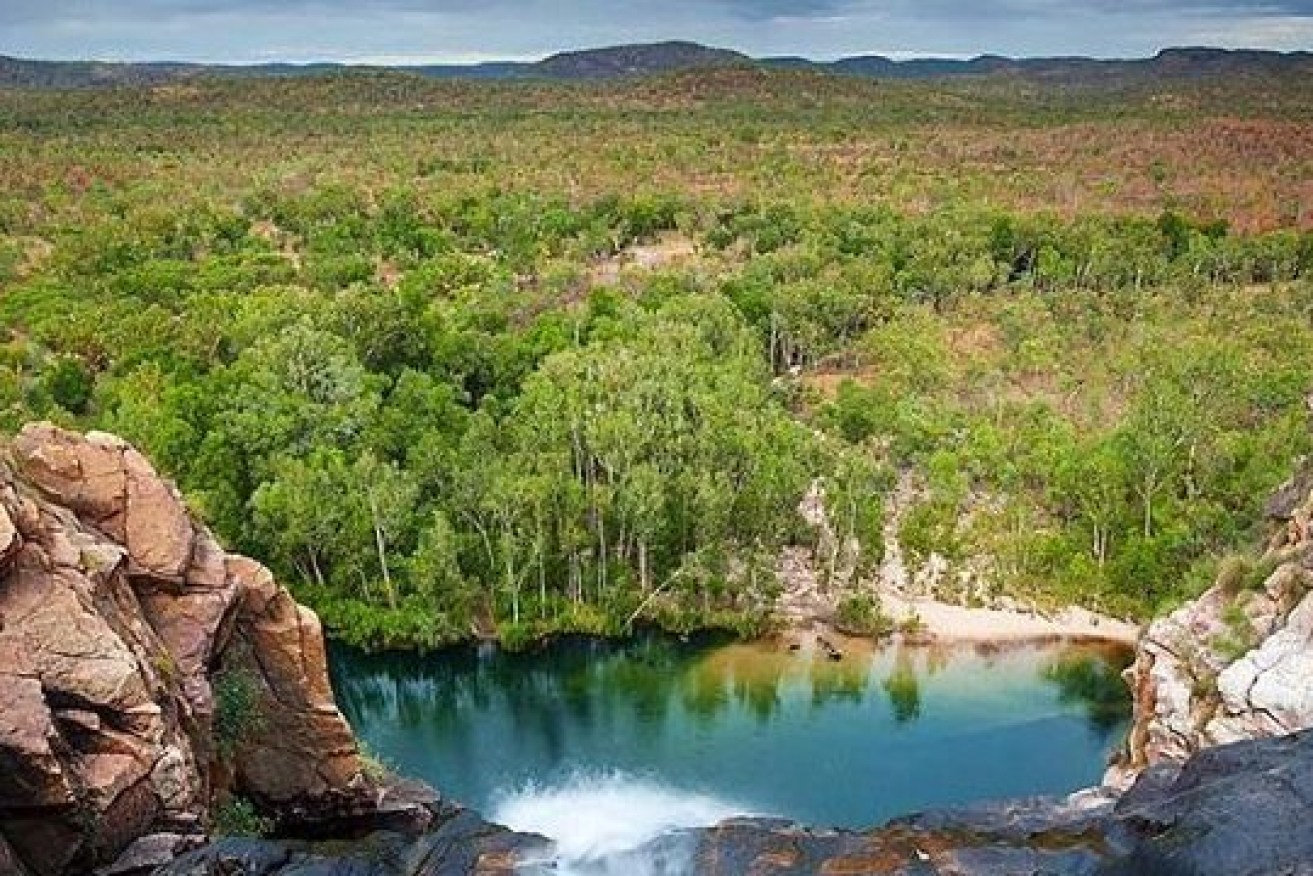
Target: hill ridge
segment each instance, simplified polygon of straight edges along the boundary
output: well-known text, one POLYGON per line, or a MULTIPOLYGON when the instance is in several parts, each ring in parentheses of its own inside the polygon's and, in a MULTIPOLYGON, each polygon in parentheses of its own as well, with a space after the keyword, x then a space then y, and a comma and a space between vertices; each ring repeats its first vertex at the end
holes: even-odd
POLYGON ((927 79, 1010 75, 1072 83, 1121 78, 1169 77, 1176 78, 1253 74, 1280 75, 1291 72, 1313 72, 1313 52, 1185 46, 1164 48, 1151 57, 1119 59, 1067 56, 1010 57, 986 53, 971 58, 927 57, 896 59, 880 54, 857 55, 821 62, 797 55, 754 58, 741 52, 686 40, 669 40, 660 42, 626 44, 559 52, 535 62, 491 61, 472 64, 373 65, 324 62, 237 65, 178 62, 51 61, 0 54, 0 87, 77 88, 112 86, 150 86, 190 78, 282 78, 381 70, 415 74, 429 78, 582 81, 636 78, 683 70, 733 66, 755 66, 770 69, 803 70, 862 78, 927 79))

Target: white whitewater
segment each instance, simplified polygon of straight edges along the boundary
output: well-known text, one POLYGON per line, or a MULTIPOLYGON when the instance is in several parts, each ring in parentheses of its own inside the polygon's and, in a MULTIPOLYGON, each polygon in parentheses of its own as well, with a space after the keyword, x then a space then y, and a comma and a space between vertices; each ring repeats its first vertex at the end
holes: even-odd
POLYGON ((563 782, 552 786, 531 785, 502 795, 496 802, 490 819, 517 831, 538 834, 555 841, 555 858, 524 868, 529 871, 574 876, 680 876, 690 872, 697 841, 686 833, 692 829, 712 826, 729 818, 751 814, 749 810, 717 798, 672 788, 652 779, 615 772, 598 774, 576 773, 563 782))

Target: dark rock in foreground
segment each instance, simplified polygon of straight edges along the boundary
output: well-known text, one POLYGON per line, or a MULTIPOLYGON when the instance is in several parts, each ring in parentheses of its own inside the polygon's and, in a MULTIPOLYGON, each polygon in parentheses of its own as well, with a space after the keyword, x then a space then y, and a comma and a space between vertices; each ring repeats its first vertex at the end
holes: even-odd
POLYGON ((1313 813, 1313 736, 1307 733, 1280 739, 1244 742, 1203 752, 1183 766, 1162 766, 1146 772, 1120 801, 1096 791, 1082 793, 1066 801, 1027 801, 989 804, 960 810, 923 814, 896 821, 868 834, 823 833, 761 822, 728 823, 706 833, 699 856, 698 873, 808 874, 815 873, 911 874, 1102 876, 1271 876, 1275 874, 1313 874, 1313 832, 1307 828, 1313 813))
MULTIPOLYGON (((692 835, 697 847, 691 865, 662 865, 654 853, 643 872, 656 876, 689 873, 713 876, 795 874, 884 874, 978 876, 1260 876, 1313 874, 1313 732, 1283 738, 1244 742, 1199 753, 1183 766, 1165 765, 1150 769, 1121 799, 1095 789, 1064 800, 1038 799, 1003 802, 909 816, 867 833, 808 829, 782 821, 736 820, 692 835)), ((550 853, 544 840, 491 826, 470 812, 452 810, 435 830, 415 841, 398 834, 378 834, 351 847, 229 840, 192 853, 160 871, 160 876, 348 876, 463 876, 467 874, 507 874, 550 853)), ((624 862, 599 862, 590 872, 619 875, 636 873, 633 855, 624 862)))
POLYGON ((547 841, 539 837, 514 833, 486 822, 469 810, 452 810, 437 828, 417 839, 393 832, 379 833, 355 843, 276 842, 244 839, 222 840, 183 857, 156 872, 161 876, 346 876, 446 876, 450 874, 479 874, 483 876, 513 876, 522 861, 546 854, 547 841))

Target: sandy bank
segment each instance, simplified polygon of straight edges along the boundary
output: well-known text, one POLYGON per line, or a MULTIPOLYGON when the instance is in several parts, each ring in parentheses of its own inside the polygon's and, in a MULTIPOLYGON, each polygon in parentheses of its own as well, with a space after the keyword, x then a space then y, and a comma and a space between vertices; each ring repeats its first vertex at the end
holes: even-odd
POLYGON ((1142 629, 1137 625, 1074 607, 1049 616, 1029 612, 966 607, 927 600, 912 599, 887 592, 881 594, 882 608, 898 623, 914 616, 919 617, 927 634, 938 640, 972 642, 1001 642, 1056 638, 1089 639, 1109 641, 1134 645, 1142 629))

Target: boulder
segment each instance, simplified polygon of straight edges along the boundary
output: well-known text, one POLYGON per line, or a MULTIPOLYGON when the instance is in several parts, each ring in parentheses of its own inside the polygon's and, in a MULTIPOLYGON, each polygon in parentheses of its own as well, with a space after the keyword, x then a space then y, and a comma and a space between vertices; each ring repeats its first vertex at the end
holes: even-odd
POLYGON ((225 552, 208 529, 192 520, 176 488, 157 474, 142 454, 112 435, 71 433, 45 423, 24 427, 0 465, 0 773, 0 873, 58 876, 104 868, 129 849, 122 873, 144 868, 133 864, 194 842, 207 826, 215 800, 245 796, 278 821, 368 813, 380 798, 363 773, 353 734, 332 699, 318 620, 256 563, 225 552), (220 751, 211 733, 220 704, 214 694, 216 680, 230 671, 248 673, 259 709, 231 750, 220 751), (184 837, 178 840, 138 841, 142 836, 184 837))

